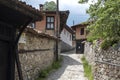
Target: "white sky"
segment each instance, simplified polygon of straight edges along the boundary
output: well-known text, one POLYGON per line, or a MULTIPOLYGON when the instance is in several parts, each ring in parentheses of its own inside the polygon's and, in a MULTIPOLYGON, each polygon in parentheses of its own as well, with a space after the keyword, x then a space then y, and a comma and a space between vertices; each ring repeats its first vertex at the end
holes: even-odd
MULTIPOLYGON (((69 26, 73 25, 73 19, 76 25, 77 24, 78 24, 85 21, 90 17, 88 16, 90 15, 86 14, 86 10, 89 8, 89 4, 79 4, 78 1, 80 0, 59 0, 59 9, 62 10, 69 10, 70 12, 70 13, 67 23, 69 26)), ((50 1, 55 1, 56 3, 56 0, 24 0, 22 1, 26 1, 29 5, 30 4, 34 7, 38 9, 39 9, 39 4, 43 4, 47 1, 49 2, 50 1)))

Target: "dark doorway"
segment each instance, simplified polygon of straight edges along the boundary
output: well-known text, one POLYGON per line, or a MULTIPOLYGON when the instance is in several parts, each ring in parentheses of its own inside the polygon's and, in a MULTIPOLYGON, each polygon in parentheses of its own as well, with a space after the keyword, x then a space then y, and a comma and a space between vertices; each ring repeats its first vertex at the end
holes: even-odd
POLYGON ((82 53, 80 54, 84 53, 84 43, 81 43, 85 40, 77 40, 76 43, 76 53, 82 53))
POLYGON ((9 55, 8 57, 9 53, 9 43, 4 41, 0 41, 0 80, 7 80, 7 76, 8 64, 8 59, 9 55))
POLYGON ((14 49, 13 44, 14 40, 13 35, 15 38, 15 31, 12 30, 14 30, 12 26, 7 24, 7 23, 0 22, 0 80, 14 80, 14 78, 10 75, 14 74, 14 59, 13 61, 14 57, 14 49))

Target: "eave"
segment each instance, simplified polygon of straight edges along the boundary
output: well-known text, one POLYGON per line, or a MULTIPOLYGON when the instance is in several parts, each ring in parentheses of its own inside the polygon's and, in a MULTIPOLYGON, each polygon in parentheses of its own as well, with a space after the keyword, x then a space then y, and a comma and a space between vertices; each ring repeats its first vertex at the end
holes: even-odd
POLYGON ((24 24, 30 20, 32 21, 41 20, 42 20, 42 13, 31 6, 30 5, 26 5, 26 3, 24 2, 19 1, 15 0, 0 0, 0 14, 1 18, 0 16, 0 21, 2 21, 15 26, 20 26, 24 24))
POLYGON ((88 24, 77 24, 73 26, 70 27, 74 30, 76 30, 76 27, 86 27, 90 24, 86 23, 88 24))

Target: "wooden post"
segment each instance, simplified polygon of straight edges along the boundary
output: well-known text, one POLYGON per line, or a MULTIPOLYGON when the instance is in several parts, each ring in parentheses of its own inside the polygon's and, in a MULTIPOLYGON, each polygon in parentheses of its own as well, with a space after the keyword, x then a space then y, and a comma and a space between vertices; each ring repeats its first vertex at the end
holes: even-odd
POLYGON ((59 54, 59 50, 58 52, 59 46, 59 2, 60 1, 56 0, 57 4, 56 15, 56 38, 57 36, 56 45, 56 61, 60 60, 58 59, 59 57, 58 58, 59 54))

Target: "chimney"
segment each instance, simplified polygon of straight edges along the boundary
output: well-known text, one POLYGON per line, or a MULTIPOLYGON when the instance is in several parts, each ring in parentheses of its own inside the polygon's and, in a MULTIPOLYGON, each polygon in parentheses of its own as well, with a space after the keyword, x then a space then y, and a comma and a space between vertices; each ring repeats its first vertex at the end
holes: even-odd
POLYGON ((40 4, 39 7, 40 11, 43 11, 43 4, 40 4))

